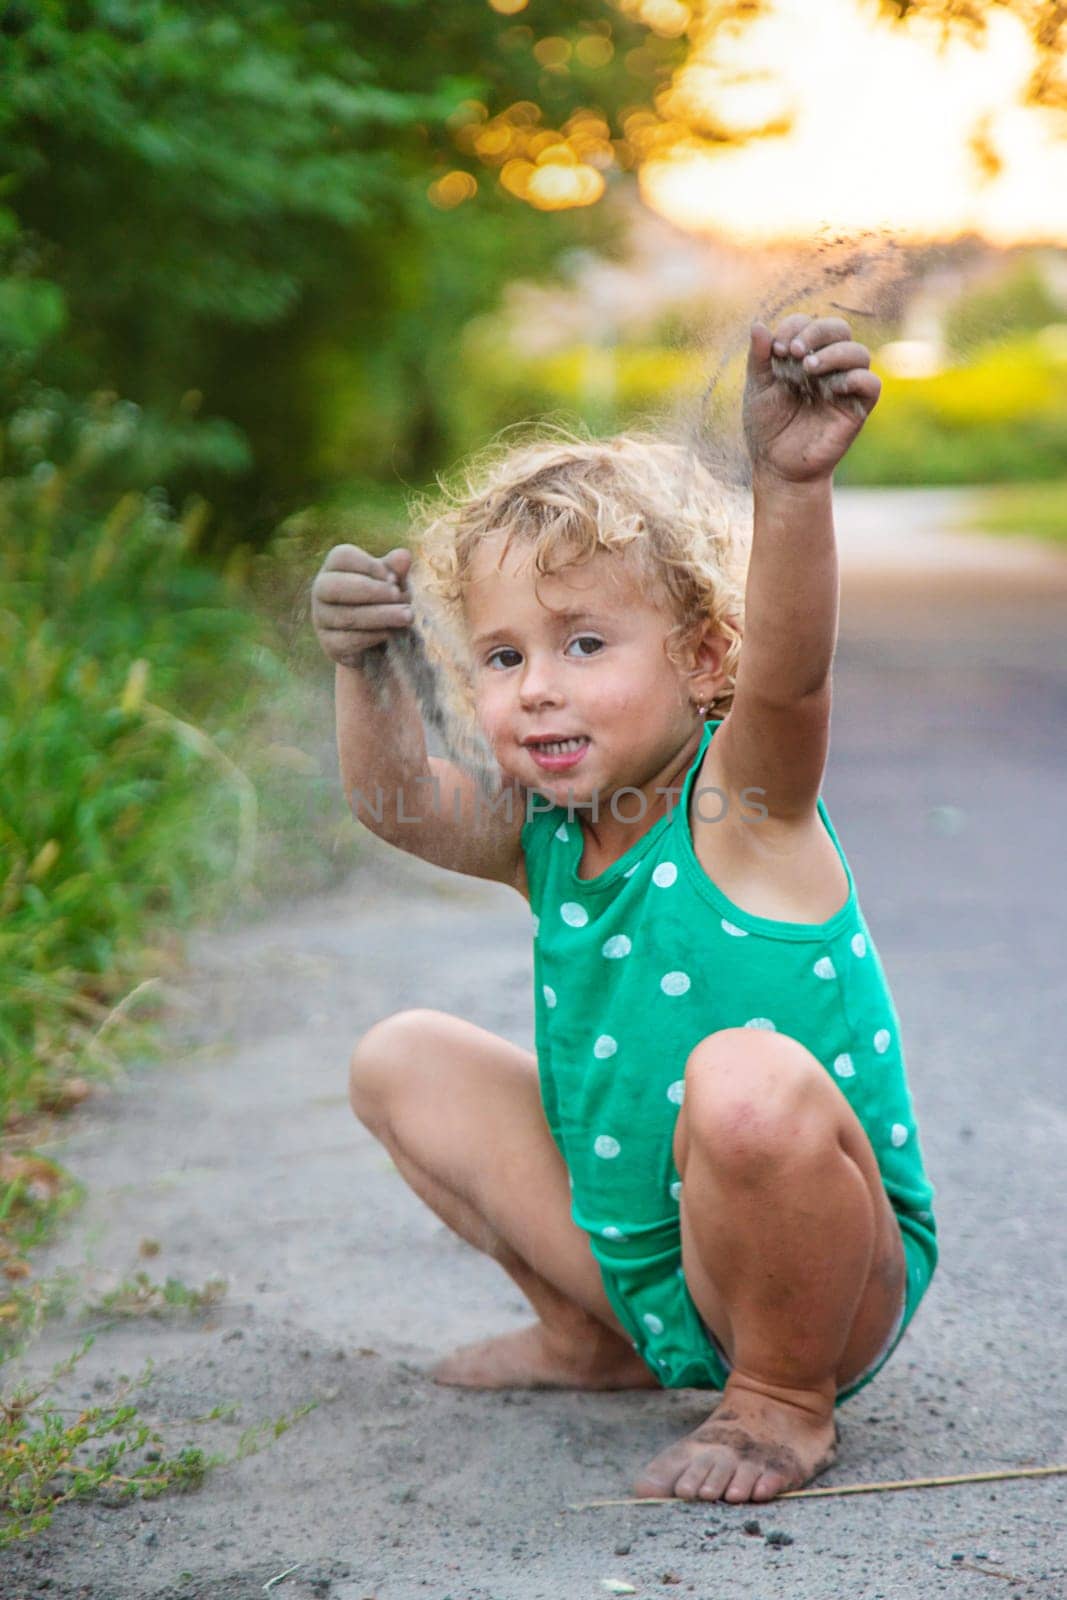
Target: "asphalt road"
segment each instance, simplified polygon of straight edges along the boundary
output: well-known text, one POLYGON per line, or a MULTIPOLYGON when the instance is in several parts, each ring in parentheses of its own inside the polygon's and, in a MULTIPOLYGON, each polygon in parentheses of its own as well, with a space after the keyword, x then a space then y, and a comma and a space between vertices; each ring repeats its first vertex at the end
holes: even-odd
MULTIPOLYGON (((71 1348, 78 1297, 143 1267, 196 1284, 220 1272, 229 1293, 206 1319, 106 1324, 68 1387, 76 1404, 109 1374, 157 1363, 143 1402, 183 1443, 211 1405, 236 1403, 243 1426, 317 1400, 319 1405, 268 1450, 212 1477, 200 1493, 121 1510, 69 1507, 36 1545, 0 1554, 0 1591, 21 1596, 242 1600, 294 1565, 270 1594, 338 1600, 594 1600, 612 1579, 648 1596, 676 1591, 703 1600, 924 1600, 928 1595, 1067 1597, 1066 1477, 786 1503, 756 1512, 761 1528, 790 1534, 785 1546, 742 1531, 751 1509, 673 1505, 570 1511, 577 1500, 627 1495, 634 1468, 709 1409, 699 1393, 473 1395, 433 1387, 423 1368, 455 1343, 522 1324, 525 1306, 497 1268, 449 1235, 413 1196, 344 1106, 344 1064, 353 1039, 381 1015, 416 1004, 452 1010, 528 1045, 533 1041, 527 912, 511 891, 438 872, 371 841, 352 879, 334 894, 290 908, 272 920, 197 940, 192 973, 174 998, 173 1058, 146 1068, 78 1121, 60 1154, 89 1185, 89 1202, 49 1259, 81 1286, 33 1359, 39 1365, 71 1348), (137 1254, 144 1237, 160 1244, 155 1260, 137 1254)), ((943 1264, 911 1330, 885 1373, 841 1411, 846 1446, 829 1484, 1067 1462, 1065 1178, 1067 986, 1067 556, 943 535, 956 498, 841 495, 842 607, 830 759, 823 791, 895 995, 940 1225, 943 1264)))

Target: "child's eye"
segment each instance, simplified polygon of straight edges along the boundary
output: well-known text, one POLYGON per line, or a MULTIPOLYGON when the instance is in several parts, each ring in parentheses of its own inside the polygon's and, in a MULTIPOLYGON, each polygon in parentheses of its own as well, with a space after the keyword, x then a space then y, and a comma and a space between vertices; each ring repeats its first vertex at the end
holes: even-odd
POLYGON ((574 638, 570 643, 580 645, 589 644, 595 647, 590 651, 584 650, 580 653, 584 656, 593 654, 603 646, 603 641, 595 636, 589 635, 585 635, 574 638))
MULTIPOLYGON (((491 652, 486 659, 486 664, 493 667, 496 663, 496 658, 505 655, 515 657, 519 656, 518 652, 508 647, 501 647, 491 652)), ((510 666, 515 663, 503 663, 504 667, 510 666)))

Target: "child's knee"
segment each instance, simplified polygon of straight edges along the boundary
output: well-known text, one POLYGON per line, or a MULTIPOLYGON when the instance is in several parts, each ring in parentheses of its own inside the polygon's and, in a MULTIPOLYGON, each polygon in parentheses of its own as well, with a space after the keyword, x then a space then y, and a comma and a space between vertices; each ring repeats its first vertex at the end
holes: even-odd
POLYGON ((400 1086, 404 1062, 425 1057, 428 1032, 437 1013, 423 1009, 410 1009, 389 1015, 373 1025, 358 1040, 349 1062, 349 1099, 354 1113, 361 1122, 373 1129, 388 1113, 389 1100, 400 1086))
POLYGON ((691 1052, 686 1065, 684 1108, 684 1143, 698 1142, 720 1172, 759 1179, 780 1162, 825 1150, 827 1139, 834 1136, 833 1109, 825 1090, 832 1089, 820 1064, 798 1041, 784 1034, 735 1027, 708 1036, 691 1052))

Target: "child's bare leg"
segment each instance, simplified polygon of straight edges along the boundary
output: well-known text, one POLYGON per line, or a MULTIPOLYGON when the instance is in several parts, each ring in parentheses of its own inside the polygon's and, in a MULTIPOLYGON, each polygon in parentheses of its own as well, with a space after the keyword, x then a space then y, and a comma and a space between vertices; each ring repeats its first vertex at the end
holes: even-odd
POLYGON ((439 1011, 411 1010, 390 1016, 367 1031, 351 1058, 350 1091, 354 1111, 385 1146, 407 1183, 456 1233, 497 1261, 524 1292, 540 1319, 532 1327, 462 1348, 433 1370, 437 1381, 473 1387, 654 1387, 658 1385, 615 1318, 586 1236, 572 1221, 567 1170, 543 1117, 535 1056, 477 1026, 439 1011))
POLYGON ((860 1374, 882 1349, 900 1308, 906 1274, 900 1235, 868 1138, 850 1106, 821 1066, 795 1039, 755 1030, 729 1029, 704 1039, 687 1061, 685 1101, 676 1128, 675 1157, 683 1182, 681 1214, 684 1270, 691 1295, 733 1365, 721 1403, 699 1430, 659 1454, 639 1476, 636 1494, 762 1502, 806 1482, 834 1459, 837 1435, 832 1412, 836 1390, 860 1374))

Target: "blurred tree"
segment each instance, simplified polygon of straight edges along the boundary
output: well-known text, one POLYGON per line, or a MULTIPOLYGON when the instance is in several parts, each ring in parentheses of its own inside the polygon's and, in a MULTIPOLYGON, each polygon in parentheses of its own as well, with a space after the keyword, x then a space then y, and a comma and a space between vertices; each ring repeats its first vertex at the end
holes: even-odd
POLYGON ((947 346, 956 356, 969 359, 985 346, 995 345, 1010 337, 1037 331, 1062 320, 1065 309, 1062 299, 1053 290, 1039 260, 1029 254, 1018 260, 1008 257, 1001 270, 985 275, 962 292, 946 310, 944 332, 947 346))
MULTIPOLYGON (((679 0, 627 0, 629 15, 602 0, 461 0, 445 8, 431 0, 234 0, 224 10, 205 0, 0 0, 0 341, 8 411, 31 376, 72 395, 113 388, 156 413, 186 420, 200 409, 232 419, 249 435, 256 465, 229 498, 235 521, 264 533, 293 504, 314 493, 347 450, 349 471, 427 474, 447 450, 450 378, 458 332, 514 272, 544 269, 562 248, 606 232, 587 210, 605 166, 617 172, 633 158, 618 130, 619 111, 649 97, 680 57, 679 0), (539 199, 508 180, 509 126, 530 169, 551 168, 539 199), (574 113, 593 129, 597 167, 584 157, 574 113), (641 23, 641 6, 660 13, 660 29, 641 23), (581 194, 574 189, 576 168, 590 175, 581 194)), ((202 460, 174 488, 206 488, 218 504, 224 481, 207 482, 202 460)))
POLYGON ((1024 24, 1036 47, 1037 59, 1027 90, 1027 98, 1031 103, 1067 111, 1067 7, 1059 0, 880 0, 883 11, 904 21, 913 16, 931 17, 946 29, 963 28, 979 35, 983 32, 988 16, 995 10, 1007 11, 1017 16, 1024 24))

